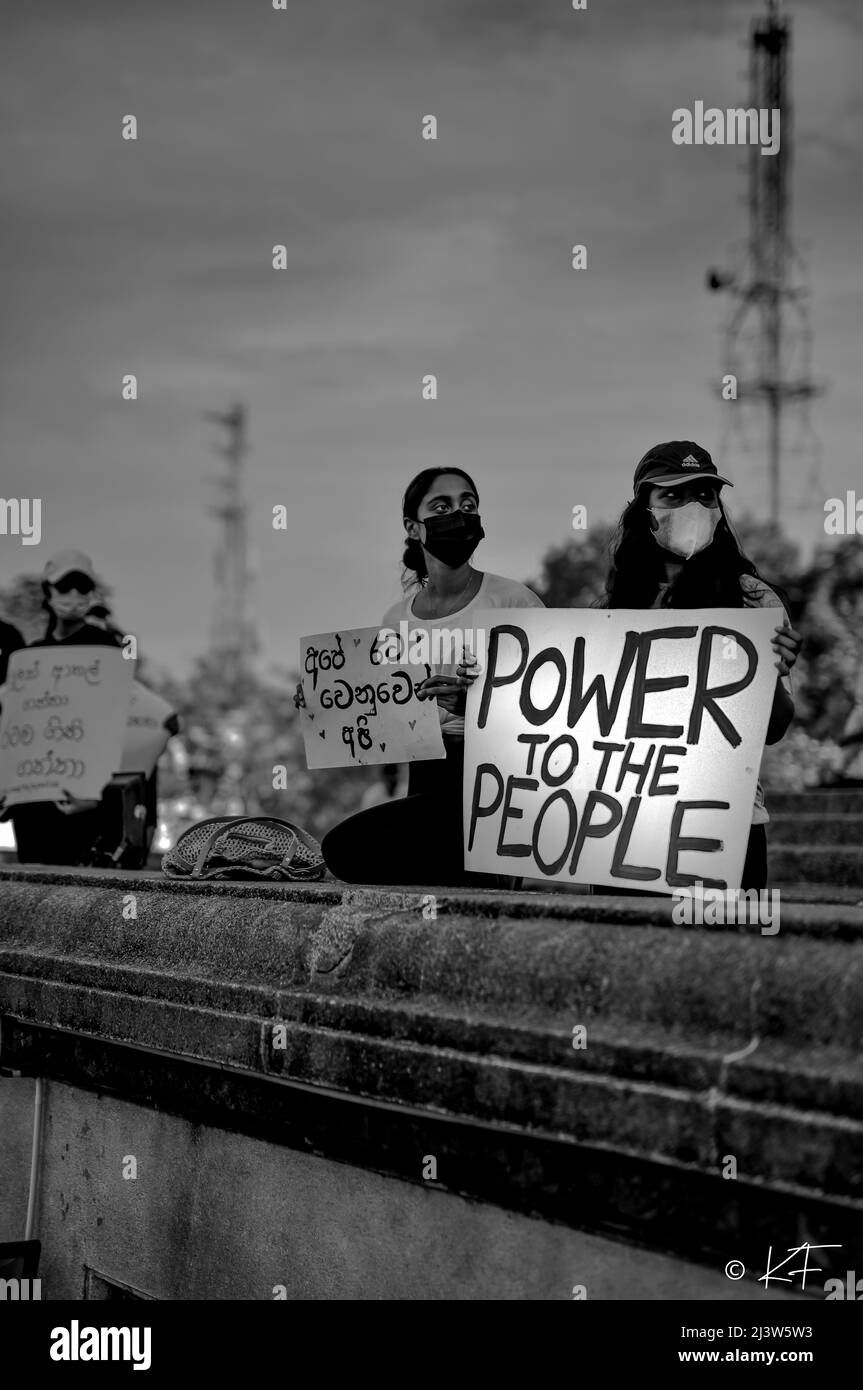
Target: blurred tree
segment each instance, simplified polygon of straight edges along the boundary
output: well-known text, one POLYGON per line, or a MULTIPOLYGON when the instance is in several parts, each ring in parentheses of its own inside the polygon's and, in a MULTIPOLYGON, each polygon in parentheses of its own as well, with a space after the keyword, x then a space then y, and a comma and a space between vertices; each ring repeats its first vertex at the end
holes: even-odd
POLYGON ((805 573, 802 566, 799 548, 773 523, 767 523, 748 516, 738 520, 732 519, 732 526, 743 552, 755 565, 765 582, 782 590, 788 603, 789 616, 794 623, 800 618, 804 603, 805 573))
POLYGON ((610 562, 610 543, 616 527, 609 524, 599 524, 587 532, 580 533, 560 546, 551 548, 543 559, 540 579, 527 581, 528 585, 543 601, 547 607, 591 607, 602 597, 610 562))
MULTIPOLYGON (((170 701, 181 717, 184 755, 179 761, 182 768, 202 766, 212 768, 214 788, 209 814, 230 814, 235 808, 229 804, 235 795, 242 801, 242 813, 271 815, 298 823, 320 838, 333 825, 358 809, 365 790, 378 775, 377 769, 327 769, 308 772, 299 718, 292 701, 297 678, 286 671, 277 673, 273 683, 247 673, 241 694, 227 678, 218 658, 209 655, 198 658, 187 681, 149 673, 147 684, 170 701), (277 768, 285 767, 286 790, 274 789, 277 768)), ((159 788, 164 797, 178 797, 189 791, 188 772, 169 767, 167 761, 159 788)))
POLYGON ((39 576, 23 574, 18 576, 4 589, 0 590, 0 609, 4 618, 20 631, 26 642, 32 642, 44 635, 47 618, 43 605, 42 582, 39 576))
POLYGON ((859 693, 863 667, 863 540, 851 535, 835 544, 825 544, 817 549, 803 579, 804 614, 801 625, 806 639, 804 648, 805 664, 801 673, 800 692, 803 703, 801 718, 808 732, 817 738, 837 740, 859 693))
MULTIPOLYGON (((543 560, 541 577, 529 585, 549 607, 584 607, 592 605, 601 598, 610 566, 616 524, 601 523, 585 533, 549 550, 543 560)), ((741 522, 733 522, 743 553, 754 562, 766 581, 778 584, 786 591, 792 608, 801 608, 803 599, 803 580, 798 547, 774 526, 745 517, 741 522)))

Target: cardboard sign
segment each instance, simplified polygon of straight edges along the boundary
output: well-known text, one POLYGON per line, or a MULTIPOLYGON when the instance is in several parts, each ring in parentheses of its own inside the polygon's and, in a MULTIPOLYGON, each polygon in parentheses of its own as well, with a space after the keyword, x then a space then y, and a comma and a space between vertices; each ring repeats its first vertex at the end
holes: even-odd
POLYGON ((170 737, 164 722, 175 712, 168 702, 146 687, 135 681, 132 688, 120 765, 117 770, 121 772, 143 772, 147 777, 151 774, 170 737))
POLYGON ((488 627, 488 665, 468 695, 464 795, 465 867, 476 871, 669 893, 700 881, 709 887, 740 887, 759 767, 777 676, 771 641, 779 610, 495 610, 477 615, 475 621, 488 627))
POLYGON ((415 694, 417 686, 430 674, 430 667, 413 664, 394 665, 383 658, 380 626, 315 635, 301 639, 300 655, 305 709, 299 710, 309 769, 396 763, 445 757, 440 725, 439 708, 435 700, 420 701, 415 694))
POLYGON ((97 799, 120 764, 133 675, 133 663, 124 659, 121 650, 98 646, 58 646, 26 649, 10 656, 0 721, 0 791, 9 805, 56 800, 67 791, 79 799, 97 799))

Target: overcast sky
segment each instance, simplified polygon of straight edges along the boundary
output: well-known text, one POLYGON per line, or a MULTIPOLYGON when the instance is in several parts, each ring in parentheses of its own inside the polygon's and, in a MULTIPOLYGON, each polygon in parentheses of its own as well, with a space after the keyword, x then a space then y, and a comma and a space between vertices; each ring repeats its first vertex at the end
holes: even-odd
MULTIPOLYGON (((0 73, 4 154, 1 187, 0 441, 3 495, 43 498, 43 539, 38 549, 0 535, 0 584, 69 545, 87 550, 115 590, 116 616, 160 665, 181 671, 206 644, 213 611, 212 430, 201 414, 244 399, 251 415, 248 493, 258 616, 265 662, 294 665, 300 633, 375 623, 399 594, 402 489, 419 468, 450 461, 476 475, 487 536, 475 563, 522 580, 538 572, 543 551, 569 537, 572 506, 585 503, 591 522, 614 518, 629 495, 634 464, 647 446, 665 438, 692 438, 718 451, 722 407, 708 389, 719 380, 726 297, 706 293, 703 274, 747 234, 742 150, 673 145, 671 111, 682 105, 747 105, 745 37, 764 0, 592 0, 583 14, 559 0, 292 0, 283 14, 262 0, 6 0, 0 73), (140 400, 120 400, 123 373, 139 375, 140 400), (420 379, 437 373, 439 401, 421 400, 420 379), (588 270, 571 270, 572 243, 588 245, 588 270), (137 143, 119 138, 125 113, 139 119, 137 143), (425 113, 439 119, 437 143, 419 138, 425 113), (289 506, 288 531, 272 530, 272 507, 289 506), (287 244, 288 270, 272 270, 273 244, 287 244)), ((823 538, 823 501, 861 483, 861 189, 863 9, 855 0, 792 4, 795 143, 793 222, 811 271, 815 374, 831 385, 813 416, 823 447, 822 479, 813 492, 802 460, 786 459, 787 530, 806 545, 823 538)), ((726 456, 737 514, 763 512, 767 496, 761 437, 753 424, 750 453, 726 456)))

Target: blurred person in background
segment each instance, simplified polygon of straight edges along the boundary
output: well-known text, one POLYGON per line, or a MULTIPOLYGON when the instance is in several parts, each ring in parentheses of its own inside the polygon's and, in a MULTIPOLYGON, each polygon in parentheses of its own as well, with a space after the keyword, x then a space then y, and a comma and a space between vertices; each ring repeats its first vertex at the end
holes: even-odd
POLYGON ((14 652, 23 649, 26 644, 20 632, 12 625, 0 619, 0 688, 5 683, 9 658, 14 652))
MULTIPOLYGON (((14 626, 0 619, 0 707, 2 707, 2 687, 5 683, 9 658, 14 652, 23 649, 26 644, 22 635, 14 626)), ((3 824, 0 815, 0 857, 15 850, 14 838, 11 827, 3 824)), ((2 807, 2 798, 0 798, 0 807, 2 807)))
POLYGON ((839 659, 838 667, 855 673, 851 693, 852 704, 837 740, 840 752, 831 774, 823 777, 821 785, 828 787, 858 786, 863 782, 863 633, 850 614, 836 607, 834 591, 834 573, 827 568, 817 579, 807 613, 807 620, 822 645, 828 640, 839 659))
POLYGON ((845 722, 838 746, 844 750, 843 759, 835 780, 837 785, 863 785, 863 660, 861 660, 853 694, 854 703, 845 722))
POLYGON ((104 622, 91 620, 88 615, 93 605, 97 583, 91 560, 80 551, 66 550, 48 561, 43 572, 43 605, 48 619, 45 634, 28 645, 32 647, 59 645, 87 645, 116 647, 122 645, 114 633, 107 631, 104 622))
POLYGON ((124 634, 114 625, 112 611, 97 588, 92 595, 93 599, 88 608, 85 618, 85 622, 90 625, 94 625, 101 628, 112 636, 118 645, 123 644, 124 634))
MULTIPOLYGON (((61 800, 29 803, 14 806, 9 814, 14 826, 19 863, 35 862, 70 865, 87 864, 93 843, 100 829, 99 801, 79 799, 67 791, 61 800)), ((42 577, 43 603, 47 616, 46 634, 29 644, 28 649, 64 645, 119 646, 117 640, 102 627, 86 620, 96 586, 96 579, 90 559, 81 552, 67 549, 46 562, 42 577)))
MULTIPOLYGON (((14 827, 19 861, 72 865, 94 863, 94 846, 104 844, 106 855, 123 840, 124 830, 117 800, 107 801, 107 788, 99 800, 82 800, 66 790, 59 800, 16 805, 9 813, 14 827)), ((29 644, 29 648, 64 646, 122 647, 123 634, 110 624, 110 612, 98 593, 96 577, 90 558, 78 550, 65 550, 48 561, 42 574, 43 604, 48 618, 45 635, 29 644)), ((157 819, 157 774, 155 768, 146 776, 142 768, 139 811, 143 808, 144 834, 151 838, 157 819)), ((177 731, 178 718, 174 713, 164 722, 166 737, 177 731)))

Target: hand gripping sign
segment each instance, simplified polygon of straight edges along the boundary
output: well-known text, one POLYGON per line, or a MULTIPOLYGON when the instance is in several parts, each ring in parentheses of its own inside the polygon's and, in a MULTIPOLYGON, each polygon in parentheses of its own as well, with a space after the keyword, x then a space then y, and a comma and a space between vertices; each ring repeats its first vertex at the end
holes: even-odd
POLYGON ((120 763, 133 678, 133 663, 124 659, 120 649, 83 646, 27 648, 10 656, 0 719, 0 794, 8 805, 59 800, 66 791, 81 799, 97 799, 120 763))
POLYGON ((310 769, 406 762, 445 757, 438 706, 434 700, 419 701, 415 687, 430 674, 430 668, 413 664, 393 666, 381 644, 381 628, 372 627, 301 638, 302 684, 305 708, 300 711, 307 763, 310 769))
POLYGON ((562 609, 477 613, 476 622, 488 628, 487 667, 468 694, 464 794, 465 866, 468 870, 669 893, 699 881, 710 887, 740 887, 759 766, 777 679, 771 640, 776 621, 775 610, 723 609, 688 611, 562 609))

